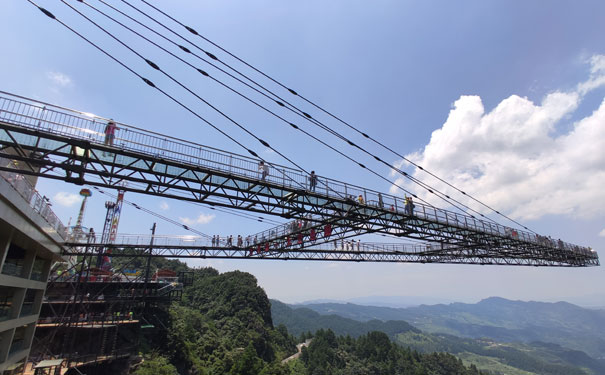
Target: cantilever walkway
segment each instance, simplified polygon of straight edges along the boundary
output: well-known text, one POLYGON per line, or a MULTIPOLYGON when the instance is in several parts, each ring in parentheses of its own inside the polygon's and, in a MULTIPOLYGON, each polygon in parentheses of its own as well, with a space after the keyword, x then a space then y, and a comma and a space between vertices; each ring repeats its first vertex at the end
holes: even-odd
MULTIPOLYGON (((0 92, 0 143, 5 147, 24 151, 20 155, 0 154, 0 157, 11 158, 38 168, 37 175, 79 184, 113 187, 123 182, 129 182, 125 190, 293 218, 304 219, 311 213, 314 220, 322 226, 329 224, 332 230, 352 231, 356 233, 375 232, 442 243, 472 253, 482 252, 486 255, 499 253, 504 257, 535 259, 543 254, 545 258, 573 266, 598 265, 596 253, 586 248, 481 220, 469 215, 460 214, 417 203, 413 214, 405 212, 402 198, 319 176, 315 193, 307 190, 308 177, 303 171, 272 164, 267 177, 262 179, 258 171, 258 160, 121 124, 113 147, 104 146, 103 132, 107 120, 93 117, 85 113, 70 110, 0 92), (365 204, 358 204, 352 199, 361 195, 365 204), (577 254, 584 254, 581 261, 577 261, 577 254)), ((284 239, 288 236, 286 226, 274 228, 275 233, 268 232, 267 240, 284 239)), ((0 166, 0 170, 14 170, 14 166, 0 166)), ((22 168, 21 173, 32 173, 22 168)))

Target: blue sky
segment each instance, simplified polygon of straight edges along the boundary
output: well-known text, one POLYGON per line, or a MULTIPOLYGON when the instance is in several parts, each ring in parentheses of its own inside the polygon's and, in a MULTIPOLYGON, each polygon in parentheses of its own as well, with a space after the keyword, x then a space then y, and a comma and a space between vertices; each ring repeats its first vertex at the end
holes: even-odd
MULTIPOLYGON (((605 95, 604 3, 600 1, 506 1, 424 2, 392 1, 365 2, 357 1, 308 1, 296 3, 275 1, 182 1, 177 4, 153 1, 176 18, 361 129, 518 220, 538 232, 597 249, 602 258, 605 245, 605 147, 603 102, 605 95)), ((0 10, 0 31, 3 36, 3 57, 0 61, 0 90, 108 117, 126 123, 241 154, 241 150, 23 0, 5 0, 0 10)), ((253 273, 270 297, 292 302, 319 298, 344 299, 372 295, 393 296, 419 296, 472 302, 493 295, 526 300, 567 300, 589 305, 605 305, 605 273, 601 267, 586 269, 555 269, 443 265, 313 263, 309 262, 205 261, 192 261, 193 265, 212 265, 222 271, 240 269, 253 273)), ((391 186, 307 139, 111 23, 103 21, 119 37, 304 167, 323 175, 387 192, 391 186)), ((174 95, 273 162, 285 164, 277 155, 265 150, 85 21, 59 1, 39 1, 42 6, 174 95)), ((215 212, 206 207, 127 193, 126 199, 177 220, 194 221, 196 229, 209 234, 244 234, 266 229, 268 225, 215 212)), ((77 216, 79 202, 70 198, 80 190, 78 186, 41 180, 39 190, 53 200, 55 210, 65 222, 77 216)), ((147 233, 155 219, 125 206, 120 228, 123 233, 147 233)), ((91 198, 84 224, 101 229, 106 197, 96 194, 91 198)), ((357 141, 350 131, 307 106, 310 113, 357 141)), ((362 154, 352 153, 387 178, 395 180, 387 168, 370 163, 362 154)), ((158 221, 159 234, 184 234, 178 227, 158 221)), ((367 149, 396 164, 399 159, 367 143, 367 149)), ((346 151, 353 152, 313 127, 308 130, 346 151)), ((67 1, 98 20, 103 19, 76 1, 67 1)), ((189 61, 215 75, 215 71, 196 60, 189 61)), ((217 50, 198 39, 199 44, 219 55, 217 50)), ((90 4, 107 11, 99 1, 90 0, 90 4)), ((136 6, 145 8, 139 0, 131 0, 136 6)))

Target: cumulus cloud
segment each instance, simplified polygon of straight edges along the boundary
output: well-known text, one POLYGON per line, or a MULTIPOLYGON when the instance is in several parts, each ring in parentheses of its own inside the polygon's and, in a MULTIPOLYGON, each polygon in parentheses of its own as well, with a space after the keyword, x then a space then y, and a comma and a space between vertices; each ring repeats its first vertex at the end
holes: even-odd
POLYGON ((165 211, 170 209, 170 207, 167 202, 163 201, 160 204, 160 209, 164 210, 165 211))
MULTIPOLYGON (((571 115, 578 107, 584 94, 605 84, 605 56, 596 56, 591 59, 591 74, 588 80, 578 85, 574 92, 551 92, 538 104, 514 94, 502 101, 492 110, 487 113, 479 96, 462 96, 454 104, 446 121, 440 129, 434 131, 428 144, 420 151, 406 157, 485 203, 519 219, 535 219, 548 214, 561 214, 583 217, 589 217, 605 212, 605 125, 605 100, 590 114, 575 122, 570 130, 565 133, 557 132, 557 124, 571 115)), ((438 181, 428 178, 426 173, 415 170, 412 175, 451 195, 453 190, 438 181)), ((443 206, 443 202, 425 192, 416 191, 421 197, 438 206, 443 206)), ((397 161, 394 165, 406 168, 407 161, 397 161)), ((481 210, 481 206, 468 202, 469 206, 481 210)), ((397 184, 408 184, 403 179, 399 178, 397 184)), ((391 192, 398 191, 393 185, 391 192)))
POLYGON ((82 198, 77 194, 70 193, 64 192, 58 192, 53 198, 54 201, 58 204, 63 206, 70 207, 74 205, 79 202, 82 198))
POLYGON ((194 219, 185 217, 180 217, 179 219, 185 224, 189 226, 192 226, 196 224, 207 224, 212 221, 215 217, 215 215, 213 214, 205 214, 201 213, 198 217, 194 219))
POLYGON ((72 84, 72 81, 70 77, 65 74, 58 72, 47 72, 47 78, 52 82, 57 85, 61 87, 66 87, 72 84))
POLYGON ((605 229, 603 229, 599 234, 600 237, 605 237, 605 229))
POLYGON ((605 84, 605 55, 596 55, 591 57, 589 61, 591 66, 591 75, 589 79, 585 82, 583 82, 578 85, 578 90, 581 94, 585 94, 590 91, 605 84))

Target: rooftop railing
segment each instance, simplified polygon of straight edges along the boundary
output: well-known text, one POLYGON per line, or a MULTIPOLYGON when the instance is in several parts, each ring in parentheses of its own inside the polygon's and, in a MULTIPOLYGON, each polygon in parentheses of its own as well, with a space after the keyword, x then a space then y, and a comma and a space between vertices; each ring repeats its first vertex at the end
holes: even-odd
MULTIPOLYGON (((67 238, 67 229, 52 210, 48 198, 41 196, 30 182, 26 179, 24 175, 17 173, 4 171, 0 171, 0 177, 7 181, 15 190, 30 206, 34 211, 38 213, 59 236, 64 240, 67 238)), ((9 166, 13 163, 12 161, 4 158, 0 158, 0 164, 9 166)))

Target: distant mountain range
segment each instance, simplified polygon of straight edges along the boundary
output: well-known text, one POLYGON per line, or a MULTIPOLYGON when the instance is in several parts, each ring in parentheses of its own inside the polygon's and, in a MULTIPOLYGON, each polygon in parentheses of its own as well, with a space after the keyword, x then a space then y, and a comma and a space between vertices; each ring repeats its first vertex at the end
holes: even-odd
POLYGON ((549 303, 512 301, 496 297, 483 300, 476 304, 455 303, 447 305, 420 306, 409 308, 397 308, 357 305, 349 303, 323 303, 291 306, 272 300, 272 315, 274 324, 285 324, 289 332, 296 334, 328 327, 339 335, 359 336, 373 330, 385 332, 393 340, 422 352, 444 351, 457 355, 468 363, 473 363, 481 369, 488 370, 495 374, 565 374, 605 374, 605 311, 585 309, 568 303, 549 303))
POLYGON ((553 303, 513 301, 496 297, 491 297, 474 304, 454 303, 446 305, 424 305, 406 308, 395 308, 336 303, 308 304, 304 306, 323 315, 334 314, 358 321, 379 320, 403 320, 425 332, 449 334, 464 337, 478 338, 485 337, 504 342, 527 342, 538 341, 558 344, 567 348, 583 351, 595 358, 605 359, 605 311, 584 308, 564 302, 553 303))
POLYGON ((310 300, 294 304, 295 305, 320 304, 323 303, 350 303, 360 305, 369 306, 390 307, 397 308, 418 306, 423 304, 427 305, 453 303, 456 302, 455 300, 435 297, 411 296, 369 296, 365 297, 358 297, 345 300, 325 299, 310 300))
MULTIPOLYGON (((371 296, 357 297, 345 299, 317 299, 294 303, 291 305, 305 305, 312 304, 335 303, 343 304, 348 303, 359 305, 384 307, 401 308, 414 307, 422 305, 451 304, 461 301, 445 297, 419 296, 393 296, 373 295, 371 296)), ((564 301, 588 309, 598 309, 605 310, 605 293, 572 296, 551 300, 545 299, 540 302, 553 303, 564 301)), ((467 301, 463 303, 471 303, 473 302, 467 301)))
POLYGON ((274 325, 284 324, 288 329, 291 334, 298 335, 308 332, 314 332, 320 329, 324 329, 329 328, 339 335, 357 337, 372 331, 380 331, 386 333, 391 339, 395 339, 396 335, 410 331, 420 333, 420 331, 404 321, 389 321, 373 320, 364 322, 335 315, 322 315, 308 308, 293 308, 288 305, 276 300, 271 300, 271 313, 274 321, 274 325))

